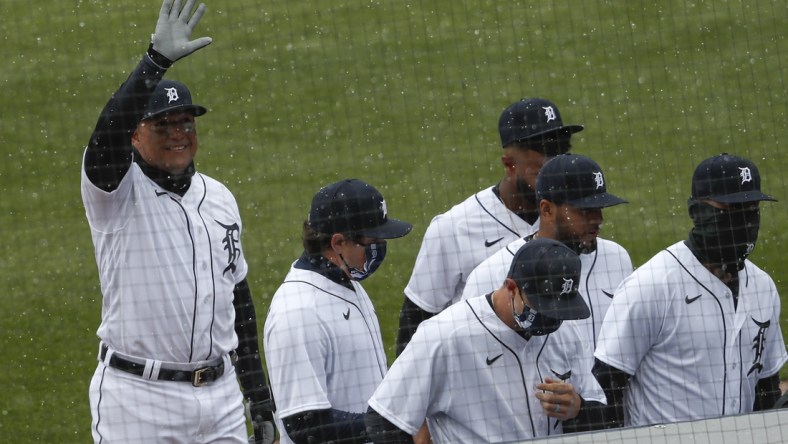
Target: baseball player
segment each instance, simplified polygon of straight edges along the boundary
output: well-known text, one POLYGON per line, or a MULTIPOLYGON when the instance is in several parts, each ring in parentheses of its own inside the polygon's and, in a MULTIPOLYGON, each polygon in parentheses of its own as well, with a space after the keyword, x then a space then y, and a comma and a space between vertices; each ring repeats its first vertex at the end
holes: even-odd
POLYGON ((773 279, 747 259, 756 244, 760 223, 759 202, 776 200, 760 191, 760 176, 756 165, 747 159, 723 153, 699 163, 692 177, 692 193, 687 205, 693 226, 686 240, 678 242, 659 252, 621 283, 603 322, 595 355, 598 361, 593 370, 605 390, 609 405, 609 425, 646 425, 733 415, 772 407, 779 396, 779 371, 788 358, 780 326, 780 301, 773 279))
MULTIPOLYGON (((590 309, 590 317, 579 321, 585 339, 589 340, 591 349, 595 349, 598 333, 616 287, 633 269, 629 254, 620 244, 598 237, 603 220, 602 209, 627 202, 607 192, 605 177, 600 166, 593 160, 585 156, 574 154, 564 154, 556 157, 546 163, 537 179, 536 188, 540 211, 540 227, 535 235, 517 239, 482 262, 470 274, 463 293, 463 299, 474 297, 492 290, 503 279, 516 251, 524 244, 534 238, 551 238, 563 242, 579 255, 582 265, 580 292, 590 309)), ((593 356, 589 356, 589 365, 593 365, 593 356)))
POLYGON ((81 192, 94 244, 103 297, 102 320, 97 332, 100 342, 97 365, 89 390, 94 442, 247 443, 243 398, 247 398, 257 443, 272 443, 274 430, 271 399, 259 354, 254 307, 246 276, 247 267, 240 241, 242 226, 236 201, 226 186, 196 171, 193 161, 198 145, 195 117, 205 114, 207 109, 193 103, 186 85, 161 78, 174 62, 211 43, 210 37, 188 40, 206 10, 202 3, 194 10, 194 2, 164 0, 148 52, 103 109, 84 154, 81 178, 81 192))
POLYGON ((411 231, 412 224, 388 217, 386 201, 374 187, 362 181, 353 179, 336 182, 320 189, 313 198, 308 219, 304 222, 302 235, 304 252, 292 265, 289 272, 273 297, 264 328, 264 349, 274 395, 277 400, 276 422, 283 443, 341 443, 366 442, 364 420, 367 401, 387 371, 387 360, 374 307, 360 282, 376 271, 386 257, 387 239, 402 237, 411 231))
POLYGON ((529 235, 538 229, 538 210, 534 192, 536 176, 544 162, 551 157, 569 151, 571 134, 581 131, 584 127, 577 125, 564 125, 558 109, 551 101, 539 98, 531 98, 518 101, 504 110, 499 119, 499 129, 503 150, 501 160, 506 175, 499 183, 475 194, 432 220, 426 231, 409 281, 404 291, 405 297, 401 311, 396 353, 400 354, 420 323, 459 300, 469 273, 483 260, 513 240, 529 235))
POLYGON ((437 443, 511 442, 559 434, 563 431, 560 422, 589 414, 589 406, 598 406, 604 399, 604 393, 587 366, 579 361, 586 352, 580 352, 579 330, 561 320, 581 319, 589 316, 589 309, 578 292, 581 264, 577 255, 563 244, 555 240, 542 238, 531 241, 517 251, 502 286, 493 292, 455 304, 438 315, 422 323, 409 344, 395 362, 370 400, 366 420, 371 439, 377 443, 406 443, 426 419, 432 439, 437 443), (544 329, 544 325, 554 325, 551 333, 544 329))

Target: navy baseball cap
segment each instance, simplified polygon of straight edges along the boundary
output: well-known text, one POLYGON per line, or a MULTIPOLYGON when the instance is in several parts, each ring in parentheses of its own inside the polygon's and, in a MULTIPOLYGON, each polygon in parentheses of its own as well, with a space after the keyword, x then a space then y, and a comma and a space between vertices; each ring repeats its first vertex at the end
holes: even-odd
POLYGON ((692 199, 697 200, 708 199, 727 204, 736 203, 745 203, 763 201, 777 201, 774 197, 765 194, 760 191, 761 178, 758 169, 754 163, 749 160, 733 155, 724 153, 708 158, 701 162, 695 170, 692 179, 692 199))
POLYGON ((499 130, 503 148, 514 142, 520 142, 538 138, 553 133, 562 132, 565 137, 570 137, 571 134, 584 130, 582 125, 564 125, 559 111, 556 105, 549 100, 538 98, 524 98, 514 103, 504 110, 499 119, 499 130))
POLYGON ((326 186, 320 189, 313 198, 307 223, 316 231, 324 234, 347 233, 374 238, 387 239, 402 237, 412 231, 412 224, 388 217, 386 203, 379 191, 369 184, 357 179, 347 179, 326 186))
POLYGON ((579 209, 608 207, 628 202, 623 199, 607 192, 605 179, 600 166, 594 161, 588 157, 576 154, 561 154, 551 159, 543 165, 537 177, 536 184, 536 195, 539 200, 544 199, 557 204, 566 204, 579 209))
POLYGON ((554 239, 536 238, 524 244, 515 254, 507 276, 515 281, 530 303, 537 312, 551 318, 563 320, 584 319, 590 317, 590 310, 578 290, 580 281, 581 263, 579 256, 564 244, 554 239))
POLYGON ((179 111, 186 112, 190 112, 195 116, 201 116, 207 112, 207 108, 192 103, 192 98, 189 90, 184 84, 172 80, 162 79, 157 85, 150 97, 145 109, 142 120, 149 119, 165 113, 179 111))

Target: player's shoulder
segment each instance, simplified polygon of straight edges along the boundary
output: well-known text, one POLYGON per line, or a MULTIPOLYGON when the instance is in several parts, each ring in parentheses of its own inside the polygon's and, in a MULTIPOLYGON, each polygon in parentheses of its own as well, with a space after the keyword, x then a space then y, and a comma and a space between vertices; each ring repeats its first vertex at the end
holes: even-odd
POLYGON ((597 238, 597 248, 598 256, 602 261, 609 262, 619 262, 627 268, 632 268, 632 261, 629 252, 621 245, 614 241, 602 238, 597 238))
POLYGON ((331 303, 335 300, 341 300, 352 291, 315 272, 298 268, 292 266, 280 285, 275 292, 271 302, 271 307, 277 307, 289 311, 307 309, 313 312, 318 309, 318 305, 331 303))
POLYGON ((505 265, 511 264, 514 256, 521 247, 528 242, 523 238, 517 238, 483 260, 474 270, 478 269, 485 270, 483 269, 496 268, 505 265))
POLYGON ((436 218, 447 219, 466 218, 469 212, 478 212, 482 210, 480 203, 484 206, 493 203, 497 198, 494 192, 492 191, 493 187, 492 186, 475 193, 453 206, 445 212, 438 215, 436 218))
MULTIPOLYGON (((448 338, 460 336, 466 336, 468 333, 468 320, 473 316, 473 312, 470 307, 479 305, 479 301, 485 299, 485 296, 479 296, 453 304, 441 312, 420 324, 419 329, 424 324, 426 336, 434 338, 448 338)), ((478 309, 474 312, 479 313, 478 309)))
POLYGON ((776 286, 773 279, 768 273, 753 262, 747 259, 743 270, 746 275, 746 281, 752 281, 760 286, 768 286, 776 288, 776 286))
POLYGON ((662 249, 655 254, 644 263, 635 269, 632 273, 626 280, 627 282, 636 281, 641 283, 637 285, 656 285, 661 286, 673 279, 683 279, 682 273, 687 272, 694 274, 701 272, 702 266, 689 249, 681 241, 662 249))
POLYGON ((658 251, 639 268, 658 268, 663 270, 668 266, 673 269, 680 263, 687 267, 693 268, 699 263, 689 248, 685 245, 684 241, 679 241, 658 251))
POLYGON ((225 193, 232 196, 232 193, 226 185, 214 178, 205 174, 200 172, 196 172, 195 175, 202 179, 208 192, 214 192, 225 193))
POLYGON ((597 240, 597 248, 601 253, 611 255, 624 255, 629 256, 628 252, 623 246, 616 242, 611 240, 599 237, 597 240))

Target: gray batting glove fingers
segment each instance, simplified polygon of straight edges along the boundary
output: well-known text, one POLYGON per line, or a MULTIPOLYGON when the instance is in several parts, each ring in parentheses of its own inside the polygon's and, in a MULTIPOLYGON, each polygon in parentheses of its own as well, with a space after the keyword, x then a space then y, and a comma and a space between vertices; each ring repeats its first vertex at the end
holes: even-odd
POLYGON ((190 41, 191 34, 201 19, 206 9, 206 5, 202 3, 191 13, 194 8, 195 0, 187 0, 185 5, 181 9, 181 0, 164 0, 161 7, 159 16, 154 33, 151 37, 153 49, 168 59, 173 62, 190 54, 208 45, 213 41, 210 37, 203 37, 190 41))
POLYGON ((253 422, 253 431, 254 433, 249 439, 250 444, 273 444, 275 437, 275 429, 273 421, 257 421, 253 422))

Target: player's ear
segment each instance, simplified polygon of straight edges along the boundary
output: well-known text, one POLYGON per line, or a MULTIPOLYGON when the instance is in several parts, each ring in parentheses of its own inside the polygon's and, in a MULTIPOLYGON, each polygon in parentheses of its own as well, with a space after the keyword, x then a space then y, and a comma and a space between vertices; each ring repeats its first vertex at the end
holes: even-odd
POLYGON ((504 153, 501 157, 501 162, 507 172, 513 172, 515 167, 515 163, 513 157, 507 153, 505 151, 504 153))
POLYGON ((540 218, 545 218, 554 216, 555 211, 554 204, 546 199, 541 199, 538 203, 539 212, 540 214, 540 218))
POLYGON ((504 282, 504 288, 509 292, 515 293, 518 291, 518 287, 515 281, 511 278, 507 277, 504 282))
POLYGON ((343 234, 339 233, 334 233, 331 237, 330 241, 331 249, 336 252, 340 252, 339 251, 343 245, 347 240, 343 234))
POLYGON ((138 150, 139 150, 139 135, 138 128, 137 130, 136 128, 131 137, 131 142, 132 146, 138 150))

